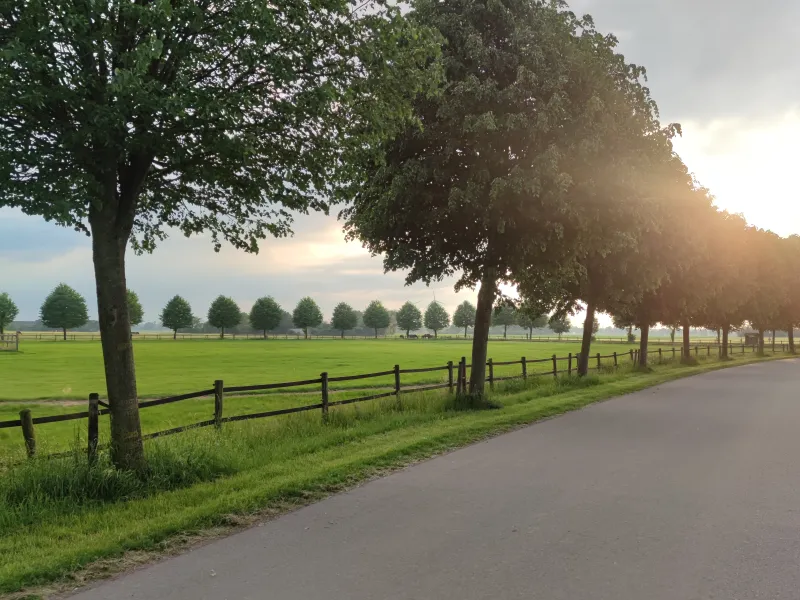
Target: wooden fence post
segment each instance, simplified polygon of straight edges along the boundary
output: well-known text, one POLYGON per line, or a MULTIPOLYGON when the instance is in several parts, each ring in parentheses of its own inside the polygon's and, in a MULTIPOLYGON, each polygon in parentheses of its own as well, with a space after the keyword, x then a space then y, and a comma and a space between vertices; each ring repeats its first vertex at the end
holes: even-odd
POLYGON ((215 407, 214 414, 215 426, 217 429, 221 428, 223 413, 223 403, 224 387, 223 380, 215 380, 214 385, 214 391, 215 407))
POLYGON ((596 356, 597 364, 597 370, 599 371, 601 368, 601 354, 598 352, 596 356))
POLYGON ((88 423, 88 461, 90 465, 96 464, 99 433, 99 395, 96 393, 90 393, 89 398, 88 423))
POLYGON ((493 361, 490 357, 487 361, 488 371, 488 376, 490 389, 494 390, 494 374, 493 361))
POLYGON ((453 365, 453 361, 448 361, 447 368, 448 366, 448 376, 449 392, 453 394, 454 388, 454 382, 453 365))
POLYGON ((554 378, 558 378, 558 368, 557 359, 558 361, 556 354, 553 354, 552 358, 553 368, 553 374, 554 378))
POLYGON ((614 363, 614 367, 617 368, 618 366, 618 358, 616 350, 613 354, 614 363))
POLYGON ((568 376, 570 376, 571 378, 572 372, 572 361, 573 357, 571 351, 568 356, 568 376))
POLYGON ((400 392, 401 388, 400 381, 400 366, 395 364, 394 368, 395 390, 395 394, 398 402, 400 402, 400 392))
POLYGON ((662 348, 660 347, 658 348, 659 360, 659 364, 662 364, 663 360, 663 355, 662 348))
POLYGON ((463 368, 462 369, 462 379, 463 377, 462 386, 463 391, 466 395, 468 389, 467 382, 467 364, 466 357, 462 357, 463 368))
POLYGON ((711 357, 710 356, 710 345, 707 345, 707 356, 711 357))
POLYGON ((699 346, 695 346, 695 353, 696 357, 699 357, 699 346))
POLYGON ((329 416, 329 386, 328 377, 329 377, 327 372, 323 372, 320 376, 321 382, 321 392, 322 414, 323 422, 327 424, 329 416))
POLYGON ((30 409, 23 409, 20 413, 21 426, 27 453, 29 458, 34 458, 36 451, 36 442, 33 421, 30 409))
POLYGON ((634 351, 633 349, 630 349, 630 358, 632 363, 634 363, 635 362, 634 351))

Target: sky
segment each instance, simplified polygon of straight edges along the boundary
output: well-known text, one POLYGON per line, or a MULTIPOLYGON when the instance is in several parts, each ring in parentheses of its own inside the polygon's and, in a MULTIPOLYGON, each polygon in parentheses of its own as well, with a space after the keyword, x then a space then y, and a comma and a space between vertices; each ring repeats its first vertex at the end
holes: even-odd
MULTIPOLYGON (((627 60, 647 67, 649 86, 659 106, 663 123, 676 122, 683 126, 683 137, 675 142, 678 152, 703 185, 710 188, 721 208, 743 213, 751 223, 787 235, 800 232, 800 205, 794 195, 800 133, 800 49, 800 3, 795 0, 763 0, 759 3, 741 0, 575 0, 569 4, 576 13, 591 13, 599 30, 616 34, 627 60)), ((146 321, 156 321, 163 305, 176 293, 188 298, 197 316, 204 316, 212 300, 221 293, 232 297, 247 311, 258 296, 272 295, 289 311, 303 295, 315 297, 328 319, 334 306, 343 300, 361 310, 374 298, 395 309, 408 299, 423 307, 435 298, 451 310, 464 299, 475 300, 474 291, 453 292, 453 281, 405 287, 403 273, 384 274, 380 257, 373 257, 356 243, 345 243, 336 217, 317 214, 297 217, 292 238, 264 241, 259 255, 249 255, 225 246, 217 255, 208 238, 174 235, 150 255, 128 257, 128 287, 137 291, 144 306, 146 321)), ((9 292, 20 308, 19 320, 34 320, 45 295, 60 282, 70 284, 87 297, 92 319, 96 314, 90 240, 83 235, 7 209, 0 209, 0 292, 9 292)))

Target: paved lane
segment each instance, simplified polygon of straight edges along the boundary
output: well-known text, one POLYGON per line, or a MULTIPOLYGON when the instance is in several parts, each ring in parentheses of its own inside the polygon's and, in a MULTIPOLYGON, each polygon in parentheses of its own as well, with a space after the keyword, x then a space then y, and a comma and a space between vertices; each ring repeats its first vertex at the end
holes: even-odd
POLYGON ((556 600, 758 600, 798 599, 800 592, 800 361, 784 361, 741 367, 678 381, 581 410, 426 462, 241 533, 104 584, 75 596, 81 600, 428 600, 517 599, 556 600))

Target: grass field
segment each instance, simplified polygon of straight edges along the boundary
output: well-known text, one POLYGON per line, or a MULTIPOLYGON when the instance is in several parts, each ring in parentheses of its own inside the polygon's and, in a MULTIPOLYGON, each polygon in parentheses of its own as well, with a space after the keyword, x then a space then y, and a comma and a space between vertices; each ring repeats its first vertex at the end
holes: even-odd
MULTIPOLYGON (((336 340, 204 341, 136 341, 137 378, 142 397, 169 395, 212 387, 214 379, 221 378, 229 385, 249 385, 316 378, 323 370, 338 376, 390 370, 396 363, 407 369, 446 365, 448 360, 457 361, 472 350, 469 341, 336 340)), ((30 408, 35 418, 85 410, 88 393, 94 391, 105 392, 100 343, 69 343, 37 342, 24 345, 21 353, 0 355, 0 421, 17 419, 21 409, 30 408)), ((142 432, 147 433, 206 420, 213 416, 213 398, 208 397, 141 410, 142 432)), ((283 392, 233 397, 225 402, 225 415, 230 416, 314 404, 320 401, 318 385, 283 392)), ((574 354, 580 347, 574 343, 498 342, 490 342, 489 355, 497 362, 519 360, 524 353, 529 360, 574 354)), ((85 445, 87 420, 37 425, 37 451, 44 454, 64 451, 76 444, 85 445)), ((331 402, 368 394, 364 389, 391 388, 395 382, 392 376, 331 384, 331 402)), ((20 461, 24 449, 20 428, 0 429, 0 463, 20 461)), ((408 385, 445 382, 447 371, 428 373, 402 375, 401 384, 408 385)), ((496 377, 520 375, 521 366, 495 366, 496 377)), ((630 346, 603 344, 595 348, 603 353, 628 352, 630 346)), ((108 416, 101 418, 101 444, 108 436, 108 416)), ((529 366, 529 373, 552 370, 551 363, 529 366)), ((559 369, 567 369, 566 361, 561 361, 559 369)))
POLYGON ((410 395, 399 408, 395 401, 370 403, 336 409, 326 426, 316 414, 292 415, 286 418, 231 424, 218 432, 205 430, 147 442, 147 449, 153 463, 149 481, 142 485, 108 468, 86 469, 84 459, 36 460, 6 472, 0 480, 0 582, 0 594, 33 587, 26 599, 48 594, 41 588, 61 580, 52 590, 62 590, 88 578, 103 576, 159 554, 254 521, 252 515, 274 514, 346 487, 380 472, 527 423, 682 376, 754 360, 750 355, 728 363, 704 362, 694 367, 666 364, 644 373, 623 367, 618 372, 585 378, 536 378, 526 383, 512 382, 492 396, 502 407, 491 411, 451 411, 447 393, 410 395))
MULTIPOLYGON (((144 341, 135 342, 136 371, 140 398, 171 395, 213 387, 214 380, 221 379, 229 386, 262 384, 316 378, 325 370, 333 377, 389 370, 397 363, 403 368, 443 366, 450 360, 456 362, 463 356, 470 357, 471 341, 442 341, 378 340, 218 340, 144 341)), ((96 392, 105 395, 105 388, 101 348, 99 342, 62 343, 54 342, 30 342, 21 345, 20 353, 0 353, 0 401, 19 401, 50 399, 87 399, 89 393, 96 392)), ((580 351, 577 343, 508 342, 491 341, 488 355, 496 361, 519 360, 524 354, 528 359, 547 358, 555 354, 562 356, 580 351)), ((625 352, 631 347, 626 344, 598 344, 595 350, 604 354, 616 351, 625 352)), ((409 378, 409 382, 430 380, 430 376, 409 378)))

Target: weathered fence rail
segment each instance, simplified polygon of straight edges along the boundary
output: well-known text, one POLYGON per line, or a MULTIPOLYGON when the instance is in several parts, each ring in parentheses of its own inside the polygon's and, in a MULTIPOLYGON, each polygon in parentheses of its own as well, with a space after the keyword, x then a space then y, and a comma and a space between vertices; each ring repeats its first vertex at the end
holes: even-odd
MULTIPOLYGON (((467 370, 472 367, 463 356, 457 364, 450 361, 444 366, 402 369, 397 365, 391 370, 362 374, 332 377, 326 372, 313 379, 257 385, 225 386, 223 381, 217 379, 213 388, 140 402, 139 409, 145 409, 182 401, 208 397, 214 397, 214 418, 146 434, 143 439, 151 439, 211 426, 221 427, 225 423, 274 417, 297 413, 320 410, 324 420, 328 417, 329 408, 363 402, 421 392, 444 389, 460 394, 467 389, 467 370), (294 388, 319 385, 321 402, 300 406, 240 415, 224 416, 224 399, 227 394, 294 388), (330 383, 353 381, 394 376, 392 390, 330 402, 330 383), (413 384, 401 385, 401 375, 435 372, 447 371, 447 382, 423 385, 413 384)), ((90 461, 95 460, 97 450, 103 448, 98 444, 99 430, 99 417, 110 413, 108 406, 100 400, 96 393, 89 395, 89 410, 60 415, 33 417, 30 409, 21 410, 20 419, 0 421, 0 429, 20 427, 28 457, 36 456, 36 437, 35 426, 84 419, 88 419, 88 443, 87 452, 90 461)), ((565 357, 554 356, 547 358, 530 360, 522 356, 520 360, 496 362, 487 359, 487 385, 492 389, 496 382, 533 377, 566 375, 571 377, 576 371, 580 355, 570 353, 565 357), (495 367, 521 366, 519 374, 495 375, 495 367), (549 363, 547 371, 530 371, 528 367, 549 363)), ((622 360, 628 359, 634 365, 640 362, 639 350, 631 349, 628 353, 597 354, 590 356, 589 368, 593 370, 616 369, 622 360)), ((683 358, 683 348, 672 347, 667 350, 661 347, 647 352, 648 356, 657 356, 658 360, 683 358)), ((722 347, 714 344, 693 346, 695 356, 712 356, 712 350, 721 355, 722 347)), ((728 352, 733 353, 757 352, 757 347, 732 344, 728 352)), ((71 452, 47 455, 51 457, 71 455, 71 452)))

